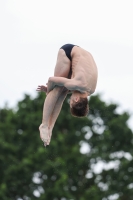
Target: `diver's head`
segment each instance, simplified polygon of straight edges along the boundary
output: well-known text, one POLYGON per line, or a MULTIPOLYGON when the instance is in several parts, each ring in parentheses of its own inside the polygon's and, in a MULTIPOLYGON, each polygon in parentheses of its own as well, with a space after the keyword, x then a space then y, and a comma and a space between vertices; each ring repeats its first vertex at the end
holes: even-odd
POLYGON ((85 117, 88 113, 89 109, 87 97, 87 94, 85 94, 78 92, 74 92, 71 97, 70 100, 70 110, 72 115, 78 117, 85 117))

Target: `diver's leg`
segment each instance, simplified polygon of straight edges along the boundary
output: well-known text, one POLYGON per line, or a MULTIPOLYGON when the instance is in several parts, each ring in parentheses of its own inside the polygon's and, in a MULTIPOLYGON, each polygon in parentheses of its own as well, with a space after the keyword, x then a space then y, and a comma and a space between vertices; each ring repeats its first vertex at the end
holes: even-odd
POLYGON ((62 87, 62 91, 56 103, 56 106, 55 106, 49 122, 49 140, 48 144, 49 144, 51 139, 53 128, 55 124, 56 120, 57 119, 62 107, 64 101, 67 95, 68 92, 65 88, 65 91, 62 87))
POLYGON ((61 108, 60 107, 58 102, 58 106, 56 105, 58 101, 59 96, 60 97, 62 90, 62 88, 60 87, 55 87, 46 97, 43 108, 43 112, 42 123, 39 128, 40 132, 40 136, 44 143, 45 143, 46 145, 49 140, 49 136, 50 124, 51 118, 53 118, 52 121, 56 121, 56 120, 58 116, 58 114, 57 115, 57 117, 54 113, 55 113, 54 110, 56 107, 56 113, 57 113, 59 113, 61 108), (52 115, 54 114, 54 116, 52 115))
MULTIPOLYGON (((43 116, 42 123, 39 128, 40 132, 40 136, 43 141, 46 146, 49 142, 52 134, 52 130, 58 116, 60 112, 62 105, 67 93, 67 89, 65 93, 64 91, 66 90, 62 87, 55 87, 47 96, 44 103, 43 112, 43 116)), ((70 61, 66 56, 64 50, 60 49, 58 55, 54 73, 54 76, 62 77, 66 77, 67 78, 70 74, 71 69, 71 65, 70 61)))

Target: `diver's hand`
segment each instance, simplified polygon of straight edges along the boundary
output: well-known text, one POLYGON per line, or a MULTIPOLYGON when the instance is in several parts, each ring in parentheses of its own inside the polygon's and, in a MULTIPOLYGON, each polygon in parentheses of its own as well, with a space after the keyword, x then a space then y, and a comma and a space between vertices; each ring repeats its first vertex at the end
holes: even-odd
POLYGON ((47 93, 47 86, 41 85, 39 85, 37 89, 36 90, 36 91, 43 92, 47 93))

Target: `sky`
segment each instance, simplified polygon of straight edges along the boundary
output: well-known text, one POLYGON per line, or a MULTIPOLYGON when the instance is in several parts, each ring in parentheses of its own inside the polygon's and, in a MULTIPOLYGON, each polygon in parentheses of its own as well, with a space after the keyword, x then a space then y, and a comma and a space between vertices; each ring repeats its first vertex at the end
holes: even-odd
POLYGON ((1 0, 0 3, 0 109, 7 103, 9 107, 15 107, 18 101, 22 100, 25 93, 35 97, 37 93, 36 90, 37 86, 41 84, 45 85, 49 77, 53 75, 53 71, 55 66, 57 54, 60 47, 67 43, 77 44, 91 53, 93 56, 98 68, 98 81, 96 90, 94 95, 98 93, 101 94, 101 98, 108 103, 115 103, 119 105, 118 112, 128 111, 131 115, 129 122, 129 126, 133 129, 133 99, 132 89, 133 83, 133 23, 132 0, 66 0, 68 1, 60 0, 1 0))

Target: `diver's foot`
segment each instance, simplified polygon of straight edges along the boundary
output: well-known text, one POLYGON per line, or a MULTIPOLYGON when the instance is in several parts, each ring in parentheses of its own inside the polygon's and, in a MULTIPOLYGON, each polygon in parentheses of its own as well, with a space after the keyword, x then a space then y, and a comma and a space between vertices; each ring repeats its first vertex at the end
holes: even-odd
POLYGON ((49 128, 48 131, 48 135, 49 139, 48 140, 47 145, 49 145, 51 140, 52 132, 49 128))
POLYGON ((49 131, 48 127, 43 125, 42 123, 39 127, 40 135, 41 140, 44 142, 44 146, 50 145, 49 144, 50 142, 49 131))

